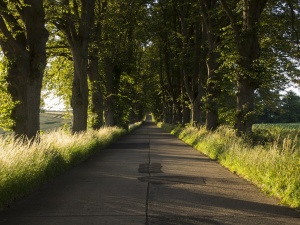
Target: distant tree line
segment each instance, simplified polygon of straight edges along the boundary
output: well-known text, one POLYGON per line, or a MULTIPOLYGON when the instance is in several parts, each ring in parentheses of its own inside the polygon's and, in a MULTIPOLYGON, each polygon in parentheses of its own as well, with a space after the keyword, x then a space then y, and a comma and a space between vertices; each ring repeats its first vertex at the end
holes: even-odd
POLYGON ((104 125, 127 127, 128 123, 142 119, 147 112, 152 112, 157 120, 175 124, 189 124, 196 126, 204 123, 208 130, 214 130, 221 124, 228 124, 236 128, 237 134, 252 133, 252 124, 258 121, 268 122, 275 118, 283 122, 284 114, 287 122, 287 105, 289 94, 281 100, 279 105, 271 107, 272 100, 278 100, 280 91, 290 82, 299 83, 299 42, 300 14, 298 0, 186 0, 180 1, 168 0, 14 0, 0 0, 0 42, 1 50, 0 85, 0 126, 14 130, 17 136, 24 135, 32 139, 39 131, 39 115, 42 90, 53 92, 64 99, 66 105, 72 108, 73 116, 72 132, 85 131, 89 126, 96 129, 104 125), (280 120, 276 113, 280 114, 280 120))
POLYGON ((267 104, 263 105, 263 109, 261 110, 261 114, 258 116, 257 121, 259 123, 299 123, 300 121, 300 96, 296 94, 296 93, 292 91, 288 91, 284 96, 273 99, 273 101, 269 104, 267 104))

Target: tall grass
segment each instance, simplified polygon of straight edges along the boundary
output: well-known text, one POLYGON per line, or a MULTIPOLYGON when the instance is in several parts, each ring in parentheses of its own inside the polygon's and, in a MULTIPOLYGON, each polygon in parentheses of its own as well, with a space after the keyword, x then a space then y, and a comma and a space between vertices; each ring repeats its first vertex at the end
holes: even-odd
MULTIPOLYGON (((255 184, 268 194, 280 198, 282 203, 294 207, 300 207, 300 145, 298 136, 299 130, 279 126, 261 127, 257 126, 254 130, 254 135, 252 138, 244 137, 236 137, 234 130, 227 127, 219 127, 217 131, 211 132, 206 131, 204 127, 197 128, 191 127, 182 128, 174 127, 171 132, 187 143, 191 145, 211 158, 219 161, 224 166, 234 172, 244 177, 255 184)), ((171 130, 168 124, 166 129, 171 130)), ((160 124, 163 128, 167 125, 160 124)))
POLYGON ((58 130, 47 133, 40 136, 39 140, 32 143, 26 144, 20 139, 15 140, 13 136, 0 137, 0 210, 4 208, 14 200, 22 197, 55 176, 87 158, 96 151, 105 147, 127 131, 116 127, 106 127, 95 131, 91 130, 73 135, 63 130, 58 130))

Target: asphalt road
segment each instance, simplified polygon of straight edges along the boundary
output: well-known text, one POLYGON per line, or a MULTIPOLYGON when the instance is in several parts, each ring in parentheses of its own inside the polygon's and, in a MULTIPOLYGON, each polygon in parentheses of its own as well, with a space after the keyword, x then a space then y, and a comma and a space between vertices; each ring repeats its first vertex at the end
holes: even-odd
POLYGON ((253 225, 257 224, 266 225, 284 224, 291 225, 300 224, 300 212, 278 205, 278 200, 266 196, 250 183, 230 172, 171 135, 158 128, 152 123, 148 122, 132 133, 123 137, 120 141, 101 151, 82 164, 60 176, 28 197, 16 203, 0 214, 0 225, 121 225, 191 225, 196 224, 213 225, 226 224, 253 225))

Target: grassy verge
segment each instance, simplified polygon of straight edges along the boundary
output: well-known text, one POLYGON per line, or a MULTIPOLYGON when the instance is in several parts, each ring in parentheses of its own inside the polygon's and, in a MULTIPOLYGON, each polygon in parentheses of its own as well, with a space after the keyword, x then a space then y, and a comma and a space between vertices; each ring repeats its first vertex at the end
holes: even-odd
POLYGON ((191 145, 211 158, 219 161, 224 166, 255 184, 265 192, 271 195, 281 199, 282 204, 288 205, 291 207, 300 208, 300 145, 298 135, 300 130, 279 126, 262 127, 258 126, 254 127, 254 136, 250 139, 246 138, 236 137, 234 130, 226 127, 221 127, 215 132, 207 132, 204 127, 200 128, 188 127, 185 128, 175 127, 165 124, 159 124, 159 126, 170 132, 178 137, 188 144, 191 145))
POLYGON ((136 122, 134 123, 129 125, 128 129, 129 131, 130 132, 136 129, 141 126, 143 122, 136 122))
POLYGON ((114 141, 127 131, 116 127, 108 127, 95 131, 91 130, 83 133, 72 135, 62 130, 54 131, 41 135, 40 140, 29 145, 24 145, 21 140, 14 140, 13 136, 0 137, 0 210, 6 207, 13 201, 22 197, 38 187, 42 184, 73 166, 83 161, 96 151, 104 148, 109 144, 114 141))

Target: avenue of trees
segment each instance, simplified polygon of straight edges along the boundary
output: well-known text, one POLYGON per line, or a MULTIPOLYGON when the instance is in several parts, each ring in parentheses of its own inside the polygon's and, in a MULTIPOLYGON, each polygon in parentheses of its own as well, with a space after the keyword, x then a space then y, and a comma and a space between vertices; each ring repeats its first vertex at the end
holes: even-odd
POLYGON ((56 94, 64 99, 66 106, 71 108, 73 113, 72 132, 85 131, 88 126, 98 130, 102 125, 127 127, 128 123, 141 120, 146 113, 152 112, 156 120, 174 124, 190 124, 194 126, 204 124, 208 130, 214 130, 221 124, 229 124, 236 129, 237 135, 251 133, 253 122, 294 122, 298 120, 297 114, 293 118, 286 112, 292 112, 299 104, 299 99, 292 91, 282 98, 279 93, 290 82, 299 83, 299 47, 300 12, 298 0, 171 0, 56 0, 0 0, 0 73, 0 123, 1 127, 12 129, 17 136, 23 135, 32 139, 39 131, 39 117, 42 89, 56 94))

